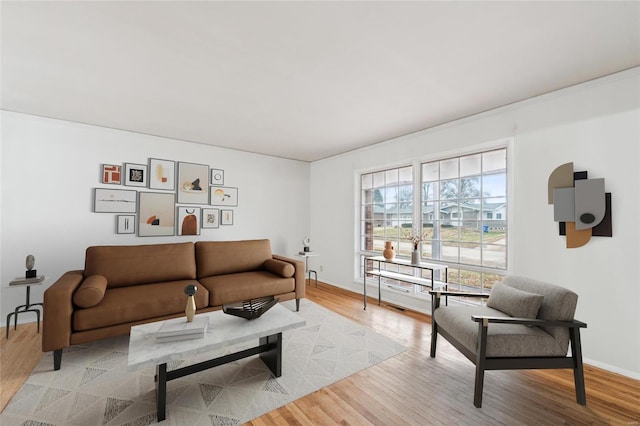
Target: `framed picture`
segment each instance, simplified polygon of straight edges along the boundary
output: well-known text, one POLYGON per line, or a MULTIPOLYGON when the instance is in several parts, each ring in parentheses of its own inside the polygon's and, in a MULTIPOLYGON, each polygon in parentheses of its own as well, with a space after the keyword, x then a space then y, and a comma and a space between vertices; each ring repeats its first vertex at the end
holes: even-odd
POLYGON ((201 208, 197 207, 187 207, 181 206, 177 208, 178 221, 177 224, 177 235, 200 235, 200 222, 201 208))
POLYGON ((178 179, 177 177, 178 186, 177 190, 178 196, 178 203, 193 204, 209 204, 208 184, 207 186, 209 175, 209 167, 206 165, 181 162, 178 162, 178 179))
POLYGON ((121 184, 122 165, 102 164, 102 184, 121 184))
POLYGON ((135 215, 117 215, 117 228, 116 230, 117 234, 135 234, 135 215))
POLYGON ((221 225, 233 225, 234 210, 224 210, 224 209, 220 211, 220 221, 221 225))
POLYGON ((219 228, 220 220, 220 213, 219 209, 203 208, 202 211, 202 223, 201 227, 205 229, 214 228, 219 228))
POLYGON ((211 169, 211 185, 217 185, 219 186, 224 185, 224 170, 218 169, 211 169))
POLYGON ((138 202, 139 206, 138 223, 138 236, 142 237, 151 236, 173 236, 175 233, 175 193, 139 192, 138 202))
POLYGON ((210 204, 218 206, 238 206, 238 188, 232 187, 215 187, 213 186, 209 188, 210 190, 210 204))
POLYGON ((128 186, 147 187, 147 165, 143 164, 125 163, 125 179, 124 184, 128 186))
POLYGON ((175 162, 170 160, 155 159, 151 158, 149 162, 149 188, 152 189, 175 191, 175 162))
POLYGON ((136 197, 137 191, 133 190, 113 189, 94 188, 94 212, 99 213, 136 213, 136 197))

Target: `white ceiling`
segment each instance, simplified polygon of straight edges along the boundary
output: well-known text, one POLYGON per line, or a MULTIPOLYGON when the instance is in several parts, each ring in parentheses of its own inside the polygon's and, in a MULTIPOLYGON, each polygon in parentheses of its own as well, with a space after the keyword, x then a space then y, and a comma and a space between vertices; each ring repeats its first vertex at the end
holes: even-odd
POLYGON ((640 2, 151 2, 15 2, 1 1, 1 105, 2 109, 306 161, 318 160, 605 75, 640 65, 640 2))

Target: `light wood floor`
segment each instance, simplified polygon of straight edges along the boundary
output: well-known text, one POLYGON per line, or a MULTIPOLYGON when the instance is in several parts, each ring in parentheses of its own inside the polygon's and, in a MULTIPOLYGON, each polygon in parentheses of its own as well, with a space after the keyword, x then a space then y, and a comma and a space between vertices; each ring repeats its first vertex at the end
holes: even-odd
MULTIPOLYGON (((580 406, 575 401, 572 372, 563 370, 491 371, 486 373, 483 407, 477 410, 472 403, 474 366, 443 339, 439 339, 437 357, 432 359, 428 356, 430 340, 430 317, 385 306, 379 307, 371 298, 367 311, 362 310, 362 296, 320 283, 318 288, 307 286, 307 297, 311 300, 394 339, 409 348, 406 352, 358 373, 255 419, 247 424, 257 426, 289 424, 298 425, 392 425, 401 424, 422 425, 431 424, 516 425, 640 425, 640 382, 590 366, 585 366, 587 407, 580 406)), ((28 376, 41 357, 39 335, 34 324, 18 325, 17 333, 11 330, 10 340, 6 341, 4 329, 0 329, 2 335, 1 378, 2 398, 0 402, 3 409, 28 376)))

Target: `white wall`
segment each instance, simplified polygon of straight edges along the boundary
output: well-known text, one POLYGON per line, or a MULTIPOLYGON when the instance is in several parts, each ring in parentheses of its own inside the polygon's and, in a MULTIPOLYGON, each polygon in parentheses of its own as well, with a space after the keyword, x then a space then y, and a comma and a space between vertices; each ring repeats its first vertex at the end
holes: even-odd
MULTIPOLYGON (((512 168, 513 198, 510 202, 512 224, 510 231, 510 273, 527 276, 568 287, 579 295, 576 317, 589 324, 582 334, 585 360, 591 364, 640 379, 640 213, 640 173, 640 69, 634 69, 601 79, 346 154, 313 163, 311 167, 311 235, 313 246, 322 255, 312 260, 314 269, 322 267, 321 280, 362 293, 362 284, 353 278, 357 255, 357 208, 358 172, 368 170, 467 152, 486 142, 513 137, 513 148, 510 152, 512 168), (553 218, 552 206, 547 204, 547 178, 555 167, 572 160, 576 170, 587 170, 592 178, 605 178, 605 190, 612 193, 613 238, 595 237, 584 247, 568 250, 553 218)), ((396 296, 396 301, 411 305, 411 301, 396 296)), ((430 309, 427 303, 418 306, 413 302, 413 308, 430 309)))
MULTIPOLYGON (((1 136, 1 270, 1 317, 3 325, 7 314, 24 301, 25 288, 7 288, 8 282, 24 273, 26 255, 35 255, 37 272, 48 277, 44 285, 32 287, 32 301, 42 301, 43 291, 65 271, 84 268, 84 251, 89 245, 110 244, 147 244, 184 241, 270 238, 274 253, 292 256, 301 249, 301 240, 309 231, 309 163, 301 162, 144 135, 2 111, 1 136), (115 234, 115 214, 92 212, 93 187, 136 189, 131 187, 100 184, 100 164, 147 163, 149 157, 204 164, 225 170, 225 185, 239 187, 239 206, 235 208, 234 225, 202 230, 199 237, 141 237, 115 234)), ((35 321, 35 314, 19 315, 19 322, 35 321)))

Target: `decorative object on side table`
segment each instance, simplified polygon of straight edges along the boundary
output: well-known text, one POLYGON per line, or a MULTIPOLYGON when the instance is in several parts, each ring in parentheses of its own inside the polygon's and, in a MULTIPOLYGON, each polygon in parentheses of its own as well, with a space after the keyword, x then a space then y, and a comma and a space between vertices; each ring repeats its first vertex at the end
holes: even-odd
POLYGON ((394 258, 395 257, 395 253, 394 248, 391 241, 386 241, 385 244, 385 249, 383 250, 383 254, 384 258, 390 260, 394 258))
POLYGON ((417 232, 417 231, 412 230, 405 232, 405 238, 409 240, 413 245, 413 250, 411 254, 411 264, 417 265, 421 263, 420 253, 418 249, 419 243, 426 238, 426 234, 417 232))
POLYGON ((188 296, 185 311, 187 322, 192 322, 195 314, 196 308, 195 300, 194 296, 197 292, 197 287, 194 283, 186 286, 184 290, 185 294, 188 296))
POLYGON ((227 304, 223 304, 223 312, 232 315, 244 318, 249 320, 258 318, 276 304, 280 300, 272 296, 259 298, 237 303, 227 304))
POLYGON ((309 236, 305 236, 302 242, 303 242, 303 251, 305 252, 309 252, 310 250, 310 238, 309 236))
POLYGON ((34 278, 37 276, 37 270, 33 269, 35 265, 35 258, 34 256, 30 254, 31 255, 27 255, 25 265, 27 269, 25 273, 25 279, 34 278))

